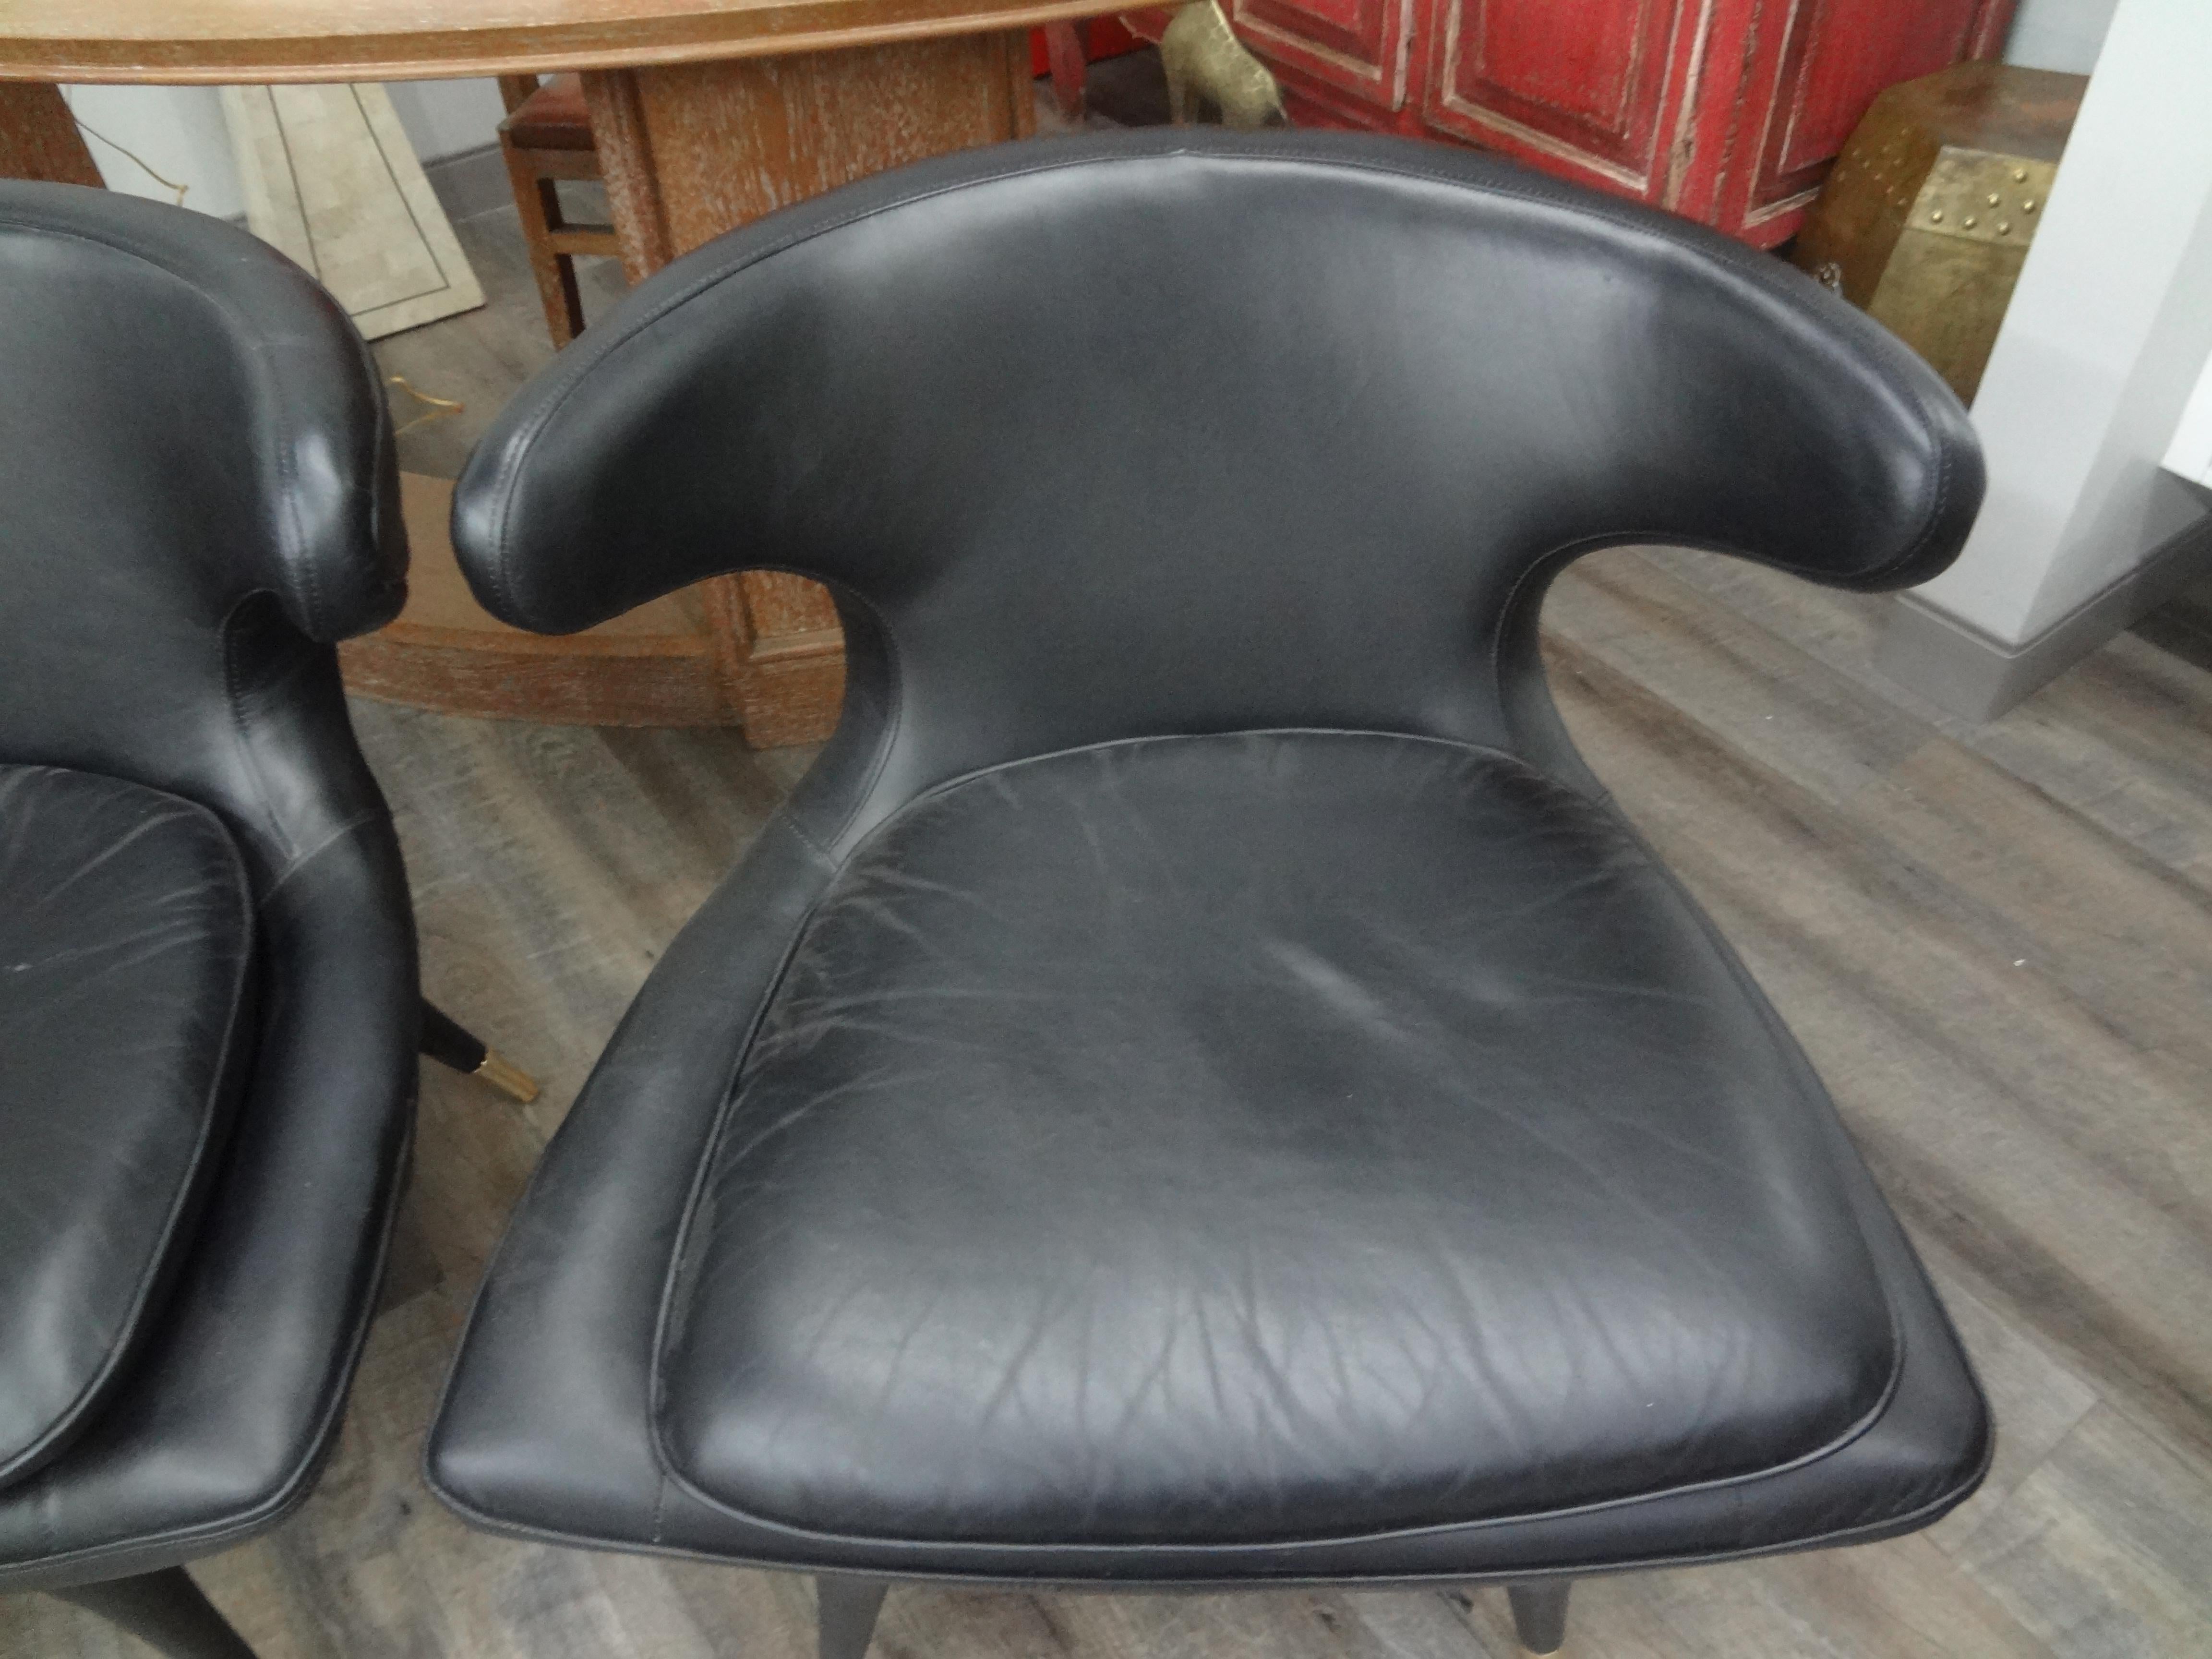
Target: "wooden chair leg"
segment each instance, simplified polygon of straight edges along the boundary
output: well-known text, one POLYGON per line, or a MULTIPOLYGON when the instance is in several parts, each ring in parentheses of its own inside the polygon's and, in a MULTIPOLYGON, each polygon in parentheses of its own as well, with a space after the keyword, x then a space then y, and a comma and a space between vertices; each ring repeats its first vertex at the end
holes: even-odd
POLYGON ((548 197, 552 197, 553 219, 558 220, 558 203, 551 181, 537 178, 522 161, 514 147, 502 138, 502 146, 528 254, 550 331, 556 345, 566 345, 582 330, 581 306, 571 264, 553 252, 549 240, 555 225, 548 218, 548 197))
POLYGON ((878 1617, 889 1586, 886 1581, 827 1574, 816 1576, 819 1659, 865 1659, 878 1617))
MULTIPOLYGON (((551 254, 560 285, 568 328, 568 339, 572 339, 585 328, 586 325, 573 256, 556 251, 551 254)), ((540 179, 537 182, 543 218, 552 232, 569 228, 562 210, 556 182, 550 179, 540 179)))
POLYGON ((534 73, 496 76, 496 82, 506 111, 512 115, 541 85, 540 77, 534 73))
POLYGON ((181 1566, 166 1570, 51 1591, 58 1598, 84 1607, 172 1659, 256 1659, 252 1649, 205 1597, 181 1566))
POLYGON ((1518 1639, 1522 1648, 1531 1654, 1547 1655, 1557 1652, 1564 1644, 1567 1607, 1571 1581, 1557 1580, 1545 1583, 1509 1585, 1508 1594, 1518 1639))
POLYGON ((1052 88, 1060 113, 1070 122, 1080 122, 1085 113, 1087 64, 1080 24, 1075 21, 1065 21, 1043 25, 1052 88))

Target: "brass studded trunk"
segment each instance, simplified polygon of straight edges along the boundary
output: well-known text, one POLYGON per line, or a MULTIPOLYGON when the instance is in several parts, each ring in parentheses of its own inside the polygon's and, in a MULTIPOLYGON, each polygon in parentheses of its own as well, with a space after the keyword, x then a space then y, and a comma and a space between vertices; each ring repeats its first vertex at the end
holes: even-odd
POLYGON ((1892 88, 1877 98, 1843 150, 1791 251, 1793 262, 1841 291, 1919 351, 1965 400, 1974 395, 2035 229, 2087 82, 2085 77, 1976 61, 1892 88))

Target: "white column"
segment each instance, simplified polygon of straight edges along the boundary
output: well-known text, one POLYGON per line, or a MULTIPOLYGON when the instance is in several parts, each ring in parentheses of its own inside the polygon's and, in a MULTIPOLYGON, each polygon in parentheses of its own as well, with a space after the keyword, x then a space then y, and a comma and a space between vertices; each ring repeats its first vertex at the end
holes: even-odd
MULTIPOLYGON (((1987 503, 1957 565, 1905 601, 1925 617, 1952 623, 1998 652, 2019 651, 2126 585, 2131 572, 2207 513, 2203 498, 2160 467, 2212 340, 2212 0, 2120 0, 1973 410, 1990 470, 1987 503)), ((1915 672, 1933 636, 1903 617, 1883 666, 1939 698, 1943 673, 1915 672)))

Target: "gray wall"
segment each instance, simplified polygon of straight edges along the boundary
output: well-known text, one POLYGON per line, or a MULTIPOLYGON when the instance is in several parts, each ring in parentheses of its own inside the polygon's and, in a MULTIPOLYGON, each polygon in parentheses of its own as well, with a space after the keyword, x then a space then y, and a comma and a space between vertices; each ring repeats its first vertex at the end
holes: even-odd
POLYGON ((2003 55, 2006 62, 2039 69, 2087 75, 2092 70, 2118 0, 2020 0, 2003 55))

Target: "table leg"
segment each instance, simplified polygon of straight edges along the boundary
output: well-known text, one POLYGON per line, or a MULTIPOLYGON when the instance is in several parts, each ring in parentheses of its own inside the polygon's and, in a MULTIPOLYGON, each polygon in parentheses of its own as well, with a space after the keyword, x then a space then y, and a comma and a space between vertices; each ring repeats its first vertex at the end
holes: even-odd
MULTIPOLYGON (((788 56, 586 72, 583 81, 611 208, 629 278, 638 281, 675 257, 763 214, 879 171, 945 152, 1028 136, 1035 128, 1026 30, 788 56)), ((826 589, 779 573, 749 573, 707 583, 702 590, 728 694, 753 747, 820 741, 835 725, 842 688, 842 637, 826 589)))
POLYGON ((104 181, 57 85, 44 83, 0 82, 0 176, 102 187, 104 181))

